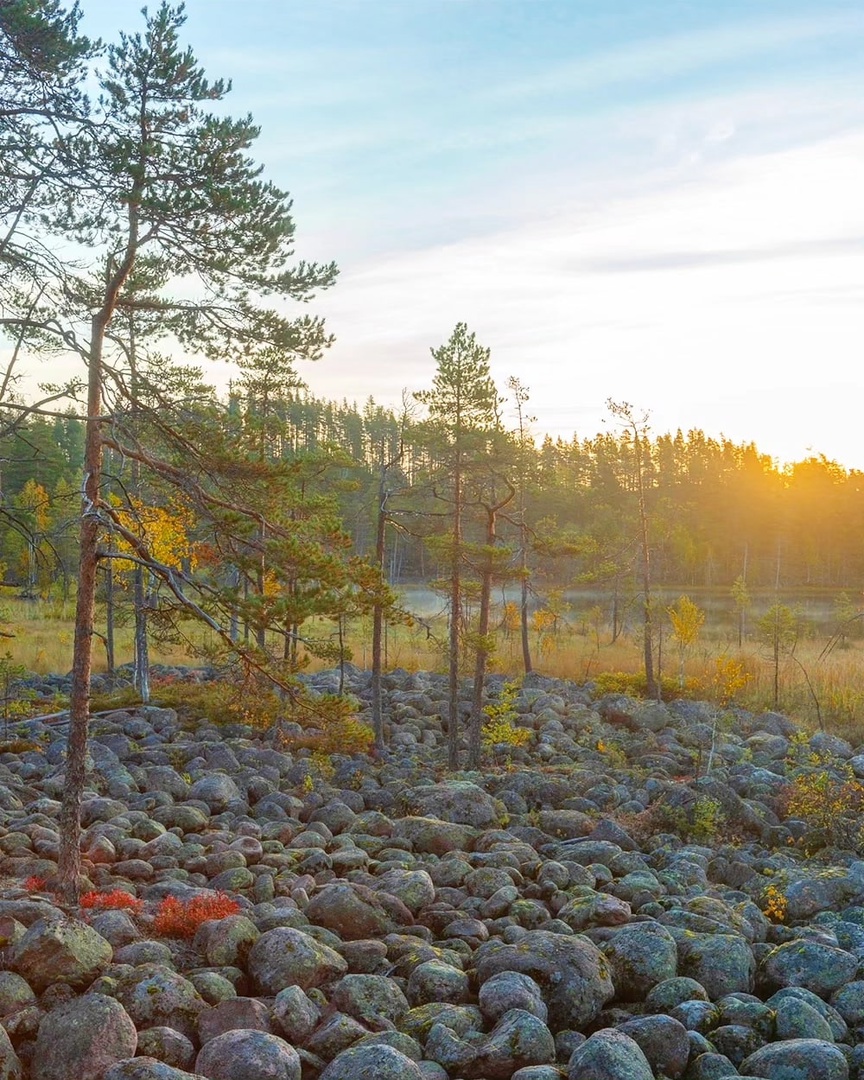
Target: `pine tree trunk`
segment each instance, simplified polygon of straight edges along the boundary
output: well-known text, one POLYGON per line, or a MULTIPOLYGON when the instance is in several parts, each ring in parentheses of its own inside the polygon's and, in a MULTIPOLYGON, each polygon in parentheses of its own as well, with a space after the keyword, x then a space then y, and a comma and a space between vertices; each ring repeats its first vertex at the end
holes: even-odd
POLYGON ((100 525, 96 510, 98 505, 103 451, 100 422, 102 403, 101 351, 106 320, 101 312, 93 321, 89 365, 87 415, 85 430, 84 479, 79 540, 79 568, 67 747, 64 784, 59 822, 60 836, 58 867, 58 888, 67 903, 77 904, 80 895, 81 859, 80 850, 81 802, 84 789, 88 733, 99 531, 100 525))
MULTIPOLYGON (((488 656, 485 640, 489 632, 492 580, 492 557, 490 553, 484 564, 481 580, 481 590, 478 623, 478 642, 476 651, 471 715, 468 734, 468 768, 479 769, 481 761, 484 687, 488 656)), ((494 516, 490 515, 490 526, 486 542, 491 546, 495 540, 494 516)))
POLYGON ((524 671, 526 675, 531 673, 533 669, 529 638, 528 601, 529 591, 527 573, 527 561, 525 527, 523 522, 520 528, 522 534, 521 543, 520 563, 521 579, 520 619, 521 641, 524 671))
POLYGON ((115 608, 113 567, 109 561, 105 569, 106 605, 106 626, 105 643, 107 671, 110 677, 114 675, 115 669, 115 608))
POLYGON ((451 565, 449 651, 448 768, 454 771, 459 768, 459 633, 461 617, 461 555, 462 521, 461 461, 457 450, 457 459, 454 474, 454 502, 451 565))
POLYGON ((133 585, 134 595, 134 650, 133 683, 145 705, 150 702, 150 668, 147 629, 147 616, 143 567, 136 566, 133 585))
MULTIPOLYGON (((373 729, 376 749, 380 754, 385 749, 382 706, 382 690, 381 685, 383 653, 382 644, 383 616, 383 605, 377 601, 373 608, 372 643, 372 677, 371 681, 373 729)), ((386 495, 383 469, 379 484, 376 530, 375 562, 379 571, 383 576, 384 568, 386 528, 386 495)))

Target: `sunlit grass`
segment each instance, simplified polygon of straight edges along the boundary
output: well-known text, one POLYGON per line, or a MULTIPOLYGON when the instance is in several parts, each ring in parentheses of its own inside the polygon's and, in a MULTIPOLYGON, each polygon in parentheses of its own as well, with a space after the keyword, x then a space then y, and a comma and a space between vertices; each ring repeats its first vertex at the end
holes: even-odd
MULTIPOLYGON (((861 677, 864 646, 855 640, 824 655, 825 640, 815 636, 796 645, 794 658, 781 658, 778 709, 815 728, 820 722, 829 730, 850 740, 854 746, 864 742, 864 681, 861 677)), ((643 667, 643 647, 638 624, 611 641, 609 628, 600 619, 563 621, 557 633, 530 632, 533 666, 538 673, 582 683, 609 672, 637 675, 643 667)), ((69 672, 72 660, 74 602, 57 600, 22 600, 6 589, 0 600, 6 619, 0 626, 13 636, 0 640, 0 651, 38 674, 69 672)), ((716 693, 718 659, 738 662, 748 677, 747 684, 735 694, 734 703, 756 712, 773 708, 773 663, 765 646, 748 639, 740 650, 727 627, 707 626, 703 637, 684 657, 684 675, 690 696, 710 697, 716 693)), ((447 617, 439 613, 407 625, 388 625, 385 636, 385 668, 445 673, 447 669, 447 617)), ((216 644, 212 632, 191 620, 180 627, 189 644, 152 642, 151 662, 176 667, 202 662, 197 648, 216 644)), ((518 676, 522 670, 521 640, 518 632, 501 632, 488 671, 518 676)), ((371 667, 371 619, 355 620, 346 627, 347 659, 362 668, 371 667)), ((678 683, 681 658, 666 628, 660 648, 660 669, 665 679, 678 683)), ((117 666, 132 660, 132 627, 124 624, 116 629, 115 653, 117 666)), ((335 623, 320 619, 307 628, 313 636, 336 638, 335 623)), ((104 644, 97 639, 94 650, 94 672, 106 671, 104 644)), ((306 670, 315 671, 333 664, 308 656, 306 670)), ((466 677, 472 672, 472 659, 465 656, 463 667, 466 677)), ((99 631, 104 630, 104 609, 99 612, 99 631)))

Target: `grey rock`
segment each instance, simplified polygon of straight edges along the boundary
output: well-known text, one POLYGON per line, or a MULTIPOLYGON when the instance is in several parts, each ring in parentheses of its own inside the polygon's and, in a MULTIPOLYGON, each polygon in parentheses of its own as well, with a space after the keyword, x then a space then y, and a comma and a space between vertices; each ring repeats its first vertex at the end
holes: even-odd
POLYGON ((147 963, 127 970, 118 980, 114 993, 138 1028, 158 1026, 168 1026, 189 1037, 194 1037, 197 1032, 198 1016, 207 1006, 190 981, 164 965, 147 963))
POLYGON ((838 1047, 830 1043, 812 1039, 796 1039, 764 1046, 742 1061, 740 1068, 741 1073, 763 1077, 767 1080, 848 1080, 849 1070, 845 1055, 838 1047))
POLYGON ((396 897, 377 893, 361 885, 345 882, 324 885, 312 898, 305 911, 308 920, 333 931, 345 940, 353 940, 382 937, 414 922, 410 912, 396 897))
POLYGON ((527 975, 512 971, 503 971, 488 979, 479 989, 478 1004, 485 1017, 494 1023, 502 1018, 509 1010, 518 1008, 528 1012, 545 1022, 548 1014, 539 985, 527 975))
POLYGON ((0 1025, 0 1080, 21 1080, 22 1074, 22 1066, 5 1028, 0 1025))
POLYGON ((617 998, 623 1001, 641 1001, 658 984, 675 977, 677 969, 678 951, 674 937, 664 926, 652 921, 630 923, 617 930, 602 948, 612 968, 612 976, 617 998))
POLYGON ((484 828, 498 824, 498 810, 493 799, 483 789, 468 781, 450 780, 438 784, 415 788, 411 793, 411 801, 416 811, 425 816, 476 828, 484 828))
POLYGON ((457 1004, 463 1003, 468 999, 469 989, 469 981, 467 976, 462 970, 437 959, 431 959, 416 966, 409 977, 406 990, 408 1000, 412 1007, 430 1002, 447 1002, 457 1004))
POLYGON ((210 1080, 249 1080, 253 1077, 257 1080, 301 1080, 301 1065, 299 1056, 294 1048, 277 1036, 259 1031, 235 1030, 222 1034, 203 1046, 196 1059, 195 1070, 210 1080))
POLYGON ((382 975, 366 974, 347 974, 334 986, 330 999, 331 1005, 369 1027, 375 1028, 397 1022, 409 1010, 409 1003, 399 986, 392 980, 382 975))
POLYGON ((614 1029, 604 1029, 591 1036, 573 1052, 568 1063, 568 1080, 654 1080, 650 1064, 638 1044, 628 1036, 614 1029))
POLYGON ((273 1007, 274 1020, 289 1043, 303 1045, 318 1025, 321 1013, 318 1005, 312 1001, 299 985, 290 985, 279 991, 276 995, 273 1007))
POLYGON ((118 1000, 97 993, 77 997, 47 1014, 39 1025, 32 1065, 32 1074, 40 1080, 66 1080, 70 1075, 79 1080, 101 1080, 105 1070, 118 1062, 135 1054, 138 1040, 135 1025, 118 1000))
POLYGON ((193 1067, 196 1055, 195 1047, 190 1039, 173 1029, 166 1027, 145 1028, 138 1033, 138 1044, 136 1053, 142 1056, 151 1057, 176 1068, 189 1070, 193 1067))
POLYGON ((288 986, 296 985, 305 990, 322 985, 346 974, 347 962, 333 949, 300 930, 289 927, 277 927, 262 934, 252 947, 248 956, 248 971, 259 991, 266 995, 275 995, 288 986))
POLYGON ((40 920, 32 925, 15 947, 12 958, 13 967, 28 983, 37 994, 54 983, 65 983, 76 988, 83 988, 100 975, 111 961, 113 954, 112 946, 87 924, 74 919, 62 917, 40 920))
POLYGON ((321 1073, 320 1080, 357 1080, 367 1077, 377 1080, 423 1080, 424 1075, 417 1063, 394 1047, 379 1043, 353 1046, 339 1054, 321 1073))
POLYGON ((848 952, 816 941, 797 939, 780 945, 771 951, 762 962, 760 973, 766 984, 772 989, 794 986, 801 986, 822 997, 826 997, 854 979, 858 968, 858 959, 848 952))
POLYGON ((199 1074, 186 1071, 165 1063, 152 1057, 141 1056, 122 1061, 111 1067, 104 1075, 103 1080, 208 1080, 199 1074))
POLYGON ((689 1060, 690 1044, 686 1028, 672 1017, 661 1015, 634 1018, 618 1026, 617 1030, 635 1041, 640 1047, 654 1072, 675 1080, 683 1073, 689 1060))
POLYGON ((605 1003, 613 997, 614 991, 608 963, 593 943, 582 937, 571 937, 540 930, 526 932, 514 946, 493 940, 479 947, 475 955, 478 981, 481 985, 501 971, 516 971, 530 976, 541 987, 553 1030, 564 1028, 581 1028, 595 1018, 605 1003))
POLYGON ((703 986, 711 999, 715 1000, 733 992, 752 992, 756 966, 754 956, 747 942, 737 935, 678 932, 672 930, 678 949, 679 964, 678 974, 693 978, 703 986))

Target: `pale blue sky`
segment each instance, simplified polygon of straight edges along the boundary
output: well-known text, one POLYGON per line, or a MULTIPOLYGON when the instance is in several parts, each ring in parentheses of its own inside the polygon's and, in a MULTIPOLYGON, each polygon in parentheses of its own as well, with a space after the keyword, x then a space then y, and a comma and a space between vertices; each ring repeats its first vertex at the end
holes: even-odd
MULTIPOLYGON (((463 319, 492 350, 493 371, 502 386, 511 373, 530 386, 537 433, 590 435, 599 430, 607 396, 650 410, 655 430, 696 427, 756 443, 782 460, 817 451, 864 469, 860 416, 864 397, 864 7, 860 2, 599 0, 189 0, 186 35, 210 75, 232 78, 231 112, 251 112, 263 128, 256 153, 272 179, 294 195, 300 256, 339 263, 341 279, 316 305, 338 338, 328 358, 300 372, 319 395, 397 404, 403 391, 428 387, 435 367, 429 353, 463 319)), ((122 0, 83 0, 86 30, 107 38, 140 27, 139 4, 122 0)))

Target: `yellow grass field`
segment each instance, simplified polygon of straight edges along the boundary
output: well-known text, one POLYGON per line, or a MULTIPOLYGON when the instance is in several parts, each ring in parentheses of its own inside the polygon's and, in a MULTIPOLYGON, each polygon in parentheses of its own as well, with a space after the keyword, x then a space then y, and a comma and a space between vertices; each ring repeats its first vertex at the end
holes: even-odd
MULTIPOLYGON (((819 724, 857 744, 864 741, 864 644, 853 640, 823 656, 824 639, 801 640, 791 657, 781 656, 779 670, 779 709, 814 728, 819 724)), ((623 634, 611 645, 606 626, 565 620, 557 633, 531 631, 534 669, 541 674, 585 683, 609 672, 635 676, 642 670, 642 645, 639 631, 623 634)), ((40 674, 68 672, 71 667, 74 611, 72 602, 23 600, 7 593, 0 599, 3 615, 0 653, 40 674)), ((706 634, 682 658, 686 696, 716 699, 722 696, 723 671, 732 667, 744 674, 747 683, 734 691, 732 703, 757 711, 773 708, 774 665, 768 649, 756 641, 745 641, 742 648, 706 634)), ((387 668, 446 672, 446 617, 439 614, 410 626, 390 625, 385 636, 387 668)), ((201 663, 195 647, 216 645, 210 631, 191 621, 180 627, 186 642, 152 643, 151 657, 153 664, 182 665, 201 663)), ((501 632, 488 670, 518 677, 523 671, 518 633, 501 632)), ((360 667, 370 667, 371 624, 368 619, 353 621, 346 629, 346 658, 360 667)), ((680 683, 681 658, 667 627, 661 646, 661 672, 667 697, 680 683)), ((119 626, 116 631, 116 663, 128 663, 132 656, 131 626, 119 626)), ((97 640, 94 655, 94 671, 106 670, 104 646, 97 640)), ((322 623, 311 629, 322 637, 336 633, 332 623, 322 623)), ((333 665, 309 657, 308 671, 333 665)), ((471 673, 470 657, 466 657, 465 674, 471 673)))

